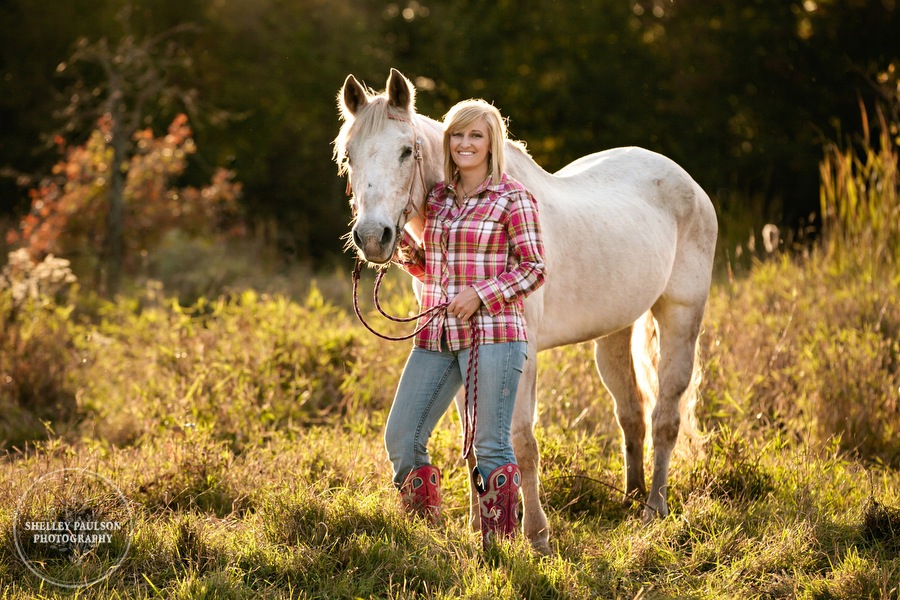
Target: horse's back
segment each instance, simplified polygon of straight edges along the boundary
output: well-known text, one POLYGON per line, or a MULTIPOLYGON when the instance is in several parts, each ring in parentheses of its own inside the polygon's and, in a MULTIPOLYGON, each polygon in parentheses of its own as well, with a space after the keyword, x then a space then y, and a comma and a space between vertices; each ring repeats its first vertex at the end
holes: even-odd
POLYGON ((673 272, 682 268, 684 259, 677 250, 688 237, 703 238, 691 240, 701 263, 711 260, 715 244, 716 216, 709 198, 684 169, 665 156, 637 147, 611 149, 582 157, 549 177, 535 182, 544 231, 548 277, 543 303, 542 346, 546 347, 594 338, 626 326, 652 307, 667 290, 673 272))
POLYGON ((602 161, 613 159, 622 154, 626 150, 630 150, 630 148, 616 148, 597 152, 578 158, 553 174, 557 177, 571 177, 576 176, 585 171, 590 169, 602 161))
POLYGON ((646 206, 672 218, 682 233, 699 227, 705 231, 704 237, 711 237, 713 245, 717 229, 717 220, 714 208, 708 195, 680 165, 664 155, 638 147, 623 147, 602 151, 579 158, 553 174, 557 189, 564 193, 556 201, 569 202, 574 190, 584 190, 578 196, 597 206, 598 210, 623 211, 630 214, 639 214, 646 206))

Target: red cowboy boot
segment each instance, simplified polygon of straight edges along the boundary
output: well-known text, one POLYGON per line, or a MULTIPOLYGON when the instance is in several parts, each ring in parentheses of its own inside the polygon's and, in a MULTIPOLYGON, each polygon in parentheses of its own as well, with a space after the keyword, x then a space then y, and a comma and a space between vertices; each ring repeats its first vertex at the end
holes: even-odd
POLYGON ((493 470, 485 480, 476 467, 473 474, 476 488, 479 493, 479 502, 483 548, 487 549, 492 543, 495 535, 508 538, 514 537, 518 530, 518 507, 520 480, 520 473, 516 464, 509 463, 493 470))
POLYGON ((436 524, 440 519, 441 514, 440 503, 440 484, 441 474, 439 468, 427 465, 411 471, 400 489, 401 506, 408 513, 423 517, 431 524, 436 524))

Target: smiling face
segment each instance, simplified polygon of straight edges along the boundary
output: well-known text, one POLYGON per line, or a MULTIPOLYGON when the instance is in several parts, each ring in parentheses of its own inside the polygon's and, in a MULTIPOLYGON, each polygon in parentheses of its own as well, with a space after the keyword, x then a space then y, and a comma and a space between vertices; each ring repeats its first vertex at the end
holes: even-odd
POLYGON ((444 155, 443 176, 445 181, 453 181, 458 172, 468 178, 481 180, 490 175, 492 183, 499 183, 505 170, 504 145, 507 137, 505 121, 495 107, 480 99, 464 100, 453 106, 445 116, 443 122, 444 128, 443 145, 444 155))
POLYGON ((473 123, 469 127, 449 131, 449 147, 453 161, 463 176, 470 175, 474 177, 483 179, 487 176, 488 164, 491 146, 489 129, 485 119, 481 118, 473 123))

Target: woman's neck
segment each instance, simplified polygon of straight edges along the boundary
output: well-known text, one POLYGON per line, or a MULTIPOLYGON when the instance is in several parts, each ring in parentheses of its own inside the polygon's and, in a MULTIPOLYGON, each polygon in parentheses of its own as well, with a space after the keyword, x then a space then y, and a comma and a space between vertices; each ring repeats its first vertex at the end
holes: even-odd
POLYGON ((474 192, 476 188, 480 186, 487 178, 489 174, 487 169, 477 169, 475 170, 459 171, 459 185, 463 188, 465 192, 474 192))

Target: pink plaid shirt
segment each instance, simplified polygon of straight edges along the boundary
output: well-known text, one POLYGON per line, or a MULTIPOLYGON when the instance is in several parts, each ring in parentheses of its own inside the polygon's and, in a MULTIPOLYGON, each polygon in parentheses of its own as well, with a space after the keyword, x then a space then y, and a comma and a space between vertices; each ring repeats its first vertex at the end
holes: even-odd
MULTIPOLYGON (((453 187, 445 182, 437 184, 426 198, 424 239, 421 247, 405 229, 402 233, 394 262, 424 283, 421 306, 423 310, 449 301, 469 286, 473 286, 484 305, 474 314, 480 334, 478 344, 527 341, 523 299, 544 282, 543 248, 535 198, 518 182, 505 174, 496 186, 488 180, 458 209, 453 187)), ((440 352, 443 333, 451 351, 472 346, 471 325, 441 310, 437 317, 415 337, 416 346, 440 352)))

